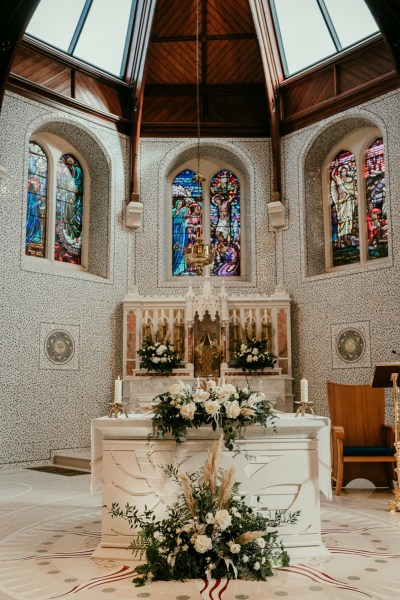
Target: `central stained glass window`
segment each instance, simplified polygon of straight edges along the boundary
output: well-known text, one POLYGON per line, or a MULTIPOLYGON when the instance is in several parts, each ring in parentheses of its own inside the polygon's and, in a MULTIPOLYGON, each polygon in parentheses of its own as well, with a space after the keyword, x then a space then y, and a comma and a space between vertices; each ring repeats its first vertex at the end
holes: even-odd
POLYGON ((238 178, 232 171, 225 169, 220 170, 210 179, 202 184, 193 181, 194 171, 190 169, 184 169, 173 179, 172 186, 172 276, 192 276, 196 275, 195 267, 186 263, 183 253, 185 246, 195 243, 197 233, 199 229, 206 244, 207 238, 215 249, 215 259, 210 268, 211 275, 223 277, 232 276, 240 276, 240 183, 238 178), (210 196, 203 201, 203 192, 207 192, 210 196))

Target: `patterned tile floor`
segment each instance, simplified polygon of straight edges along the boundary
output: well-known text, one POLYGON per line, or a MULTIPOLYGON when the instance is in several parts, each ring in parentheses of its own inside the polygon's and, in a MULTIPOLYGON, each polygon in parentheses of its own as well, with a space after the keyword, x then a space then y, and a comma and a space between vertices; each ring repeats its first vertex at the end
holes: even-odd
POLYGON ((386 510, 390 493, 375 491, 345 491, 342 497, 323 503, 322 520, 323 538, 332 555, 327 558, 310 558, 280 571, 266 582, 224 581, 211 583, 206 587, 203 581, 191 581, 183 583, 158 582, 136 589, 131 582, 134 565, 111 560, 91 560, 91 553, 99 542, 101 496, 89 494, 89 475, 69 477, 27 470, 0 471, 0 600, 50 600, 54 599, 99 600, 145 599, 156 600, 270 600, 282 598, 300 600, 400 600, 400 513, 391 514, 386 510))

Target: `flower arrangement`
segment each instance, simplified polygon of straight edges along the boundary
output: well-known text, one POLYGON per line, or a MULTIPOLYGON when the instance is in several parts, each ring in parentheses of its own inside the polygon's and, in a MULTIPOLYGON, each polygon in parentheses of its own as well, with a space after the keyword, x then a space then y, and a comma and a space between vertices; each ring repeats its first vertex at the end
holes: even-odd
POLYGON ((163 439, 166 433, 171 433, 178 444, 186 441, 187 428, 197 428, 204 424, 211 424, 213 430, 221 429, 226 447, 230 450, 234 449, 236 440, 243 439, 246 426, 256 424, 266 427, 269 421, 273 426, 276 417, 271 413, 272 405, 265 397, 263 393, 253 391, 247 387, 242 389, 238 388, 231 384, 219 381, 207 380, 201 388, 199 380, 196 388, 181 381, 170 386, 168 391, 158 395, 153 401, 151 410, 153 414, 152 420, 153 430, 153 436, 163 439))
POLYGON ((154 371, 166 374, 170 373, 172 369, 180 366, 180 358, 175 351, 173 346, 168 339, 163 342, 155 341, 151 337, 147 337, 144 341, 142 348, 138 350, 138 353, 141 358, 140 365, 141 368, 145 368, 149 371, 154 371))
POLYGON ((273 367, 277 360, 277 357, 272 353, 268 352, 267 344, 267 340, 258 340, 252 338, 245 344, 238 341, 238 347, 230 361, 230 366, 240 368, 244 371, 257 370, 262 370, 267 367, 273 367))
POLYGON ((130 547, 137 558, 147 560, 136 568, 138 576, 132 581, 140 586, 151 580, 183 580, 191 578, 220 579, 224 577, 258 580, 265 580, 273 573, 273 569, 289 565, 289 557, 273 528, 285 523, 295 523, 300 512, 277 511, 273 517, 250 506, 238 492, 238 484, 234 482, 234 466, 224 473, 219 483, 217 479, 218 465, 222 444, 216 440, 204 466, 203 480, 199 483, 194 475, 179 472, 170 465, 166 472, 180 486, 182 494, 176 503, 168 509, 167 518, 158 521, 150 509, 140 515, 137 508, 127 505, 123 511, 117 503, 113 503, 110 513, 114 517, 121 517, 129 522, 130 526, 139 532, 130 547))

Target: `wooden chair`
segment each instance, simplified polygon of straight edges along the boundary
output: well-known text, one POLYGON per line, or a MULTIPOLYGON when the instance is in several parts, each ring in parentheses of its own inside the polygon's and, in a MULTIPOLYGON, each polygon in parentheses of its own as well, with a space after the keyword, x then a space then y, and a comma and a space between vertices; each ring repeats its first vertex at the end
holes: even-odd
POLYGON ((349 385, 327 382, 328 399, 331 422, 332 480, 336 483, 336 495, 340 496, 342 487, 356 478, 364 478, 369 480, 379 487, 388 487, 393 488, 395 456, 394 451, 394 427, 384 424, 384 390, 380 388, 373 388, 369 385, 349 385))

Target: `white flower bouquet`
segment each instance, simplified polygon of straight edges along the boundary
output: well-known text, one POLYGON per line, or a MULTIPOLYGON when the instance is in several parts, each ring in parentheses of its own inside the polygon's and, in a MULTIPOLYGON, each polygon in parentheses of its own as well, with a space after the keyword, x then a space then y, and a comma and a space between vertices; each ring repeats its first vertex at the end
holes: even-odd
POLYGON ((258 340, 252 338, 245 344, 239 341, 237 349, 234 353, 230 361, 230 366, 240 368, 244 371, 252 371, 256 370, 261 371, 267 367, 273 367, 277 360, 277 357, 272 353, 268 352, 267 344, 267 340, 258 340))
POLYGON ((153 371, 165 374, 169 374, 173 368, 176 368, 180 366, 181 360, 175 351, 173 346, 169 340, 167 340, 162 342, 153 340, 153 339, 149 337, 144 340, 142 348, 138 350, 138 353, 141 358, 140 365, 141 368, 145 368, 149 371, 153 371))
POLYGON ((113 503, 110 513, 115 517, 121 517, 129 522, 130 526, 140 531, 130 546, 137 558, 146 560, 135 569, 139 576, 133 580, 138 586, 152 580, 183 580, 191 578, 220 579, 224 577, 258 580, 264 580, 273 574, 273 569, 288 565, 289 557, 273 528, 285 523, 295 523, 299 513, 287 513, 283 511, 276 511, 273 517, 267 512, 259 512, 248 504, 244 496, 239 495, 238 484, 234 482, 234 467, 228 470, 218 482, 217 476, 222 443, 215 441, 204 467, 203 477, 200 482, 194 477, 178 471, 170 466, 167 470, 168 475, 181 487, 181 496, 175 504, 168 509, 168 516, 162 520, 156 520, 154 513, 148 509, 141 516, 137 508, 127 505, 123 511, 117 503, 113 503))
POLYGON ((227 449, 232 450, 237 439, 243 439, 246 426, 256 424, 266 427, 269 422, 273 425, 276 417, 271 413, 272 405, 265 397, 263 393, 253 391, 247 387, 242 389, 228 383, 207 380, 202 386, 194 387, 181 381, 170 386, 167 392, 158 395, 153 401, 151 409, 153 413, 152 421, 153 429, 153 436, 163 439, 166 433, 171 433, 178 444, 186 441, 187 428, 197 428, 205 424, 211 425, 214 430, 221 429, 227 449))

